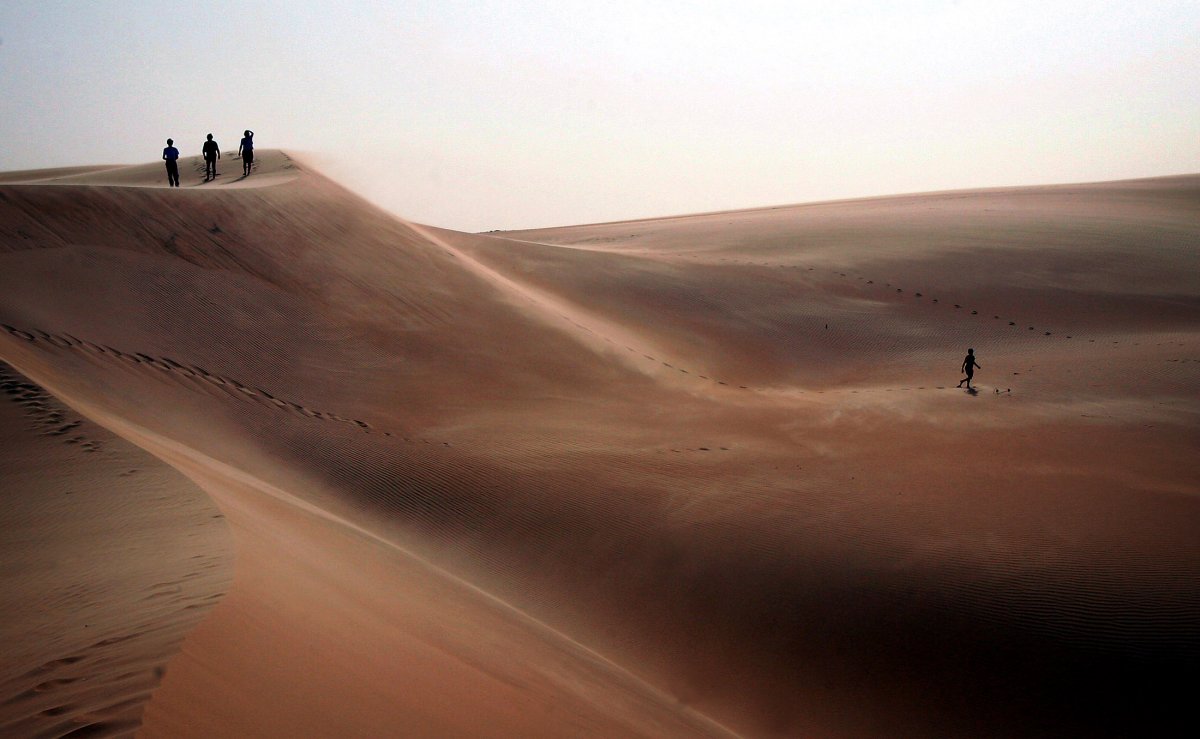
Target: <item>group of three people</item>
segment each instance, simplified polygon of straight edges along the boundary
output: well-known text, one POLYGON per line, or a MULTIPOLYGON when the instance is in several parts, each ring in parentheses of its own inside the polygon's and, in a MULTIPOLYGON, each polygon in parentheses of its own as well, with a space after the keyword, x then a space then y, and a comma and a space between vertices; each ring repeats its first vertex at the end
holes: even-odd
MULTIPOLYGON (((205 182, 209 181, 216 177, 216 163, 220 156, 220 150, 218 144, 214 141, 213 134, 209 133, 202 147, 202 153, 205 163, 205 182)), ((173 139, 167 138, 167 146, 163 151, 162 158, 165 162, 170 187, 179 187, 179 181, 178 160, 180 155, 178 149, 173 144, 173 139)), ((238 154, 242 157, 243 167, 243 176, 249 176, 254 157, 253 131, 246 130, 239 146, 238 154)))

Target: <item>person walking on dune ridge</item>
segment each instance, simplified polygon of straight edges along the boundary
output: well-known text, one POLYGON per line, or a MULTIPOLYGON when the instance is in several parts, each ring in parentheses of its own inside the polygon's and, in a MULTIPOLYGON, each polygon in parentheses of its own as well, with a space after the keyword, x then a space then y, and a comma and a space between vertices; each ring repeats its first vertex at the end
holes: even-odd
POLYGON ((966 376, 958 383, 957 387, 962 387, 965 381, 968 390, 971 390, 971 381, 973 377, 974 369, 981 368, 975 361, 975 357, 973 353, 973 348, 969 348, 967 354, 962 363, 962 371, 966 376))
POLYGON ((179 152, 177 148, 173 146, 173 139, 167 138, 167 146, 163 151, 162 158, 165 162, 168 179, 170 187, 179 187, 179 177, 178 164, 179 152))
POLYGON ((242 157, 243 165, 243 177, 248 176, 251 172, 254 156, 253 132, 245 129, 244 136, 241 140, 239 147, 239 153, 242 157))
POLYGON ((216 163, 220 156, 219 144, 213 140, 213 134, 209 133, 206 140, 203 145, 202 150, 203 156, 205 163, 205 181, 209 181, 213 179, 217 176, 216 167, 216 163))

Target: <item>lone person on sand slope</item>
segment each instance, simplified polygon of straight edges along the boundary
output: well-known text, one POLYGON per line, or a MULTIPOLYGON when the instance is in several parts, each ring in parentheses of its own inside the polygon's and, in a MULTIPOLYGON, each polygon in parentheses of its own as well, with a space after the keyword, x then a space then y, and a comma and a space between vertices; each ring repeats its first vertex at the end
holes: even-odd
POLYGON ((966 377, 959 382, 957 387, 962 387, 964 381, 968 390, 971 389, 971 381, 973 377, 974 368, 982 368, 975 361, 975 357, 973 353, 973 348, 969 348, 967 354, 962 363, 962 370, 966 377))

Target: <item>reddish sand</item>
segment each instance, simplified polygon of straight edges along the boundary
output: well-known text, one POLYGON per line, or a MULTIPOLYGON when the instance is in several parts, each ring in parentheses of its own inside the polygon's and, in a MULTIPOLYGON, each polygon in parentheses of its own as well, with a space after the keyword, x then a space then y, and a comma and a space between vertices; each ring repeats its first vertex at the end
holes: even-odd
POLYGON ((5 490, 0 734, 129 733, 151 736, 1167 736, 1187 719, 1200 661, 1200 278, 1200 176, 1082 185, 926 194, 477 236, 407 223, 380 211, 281 152, 262 151, 254 174, 203 182, 200 162, 184 161, 184 188, 166 189, 161 164, 0 174, 0 358, 9 364, 0 416, 0 484, 5 490), (955 388, 966 347, 978 353, 977 394, 955 388))

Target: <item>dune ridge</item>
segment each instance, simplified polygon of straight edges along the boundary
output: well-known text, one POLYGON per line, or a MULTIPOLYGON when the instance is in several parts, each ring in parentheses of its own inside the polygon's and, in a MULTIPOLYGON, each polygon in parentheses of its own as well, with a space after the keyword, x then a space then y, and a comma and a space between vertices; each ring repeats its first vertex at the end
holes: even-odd
MULTIPOLYGON (((499 234, 463 234, 404 221, 378 210, 283 152, 263 151, 252 176, 197 185, 198 162, 185 162, 185 188, 162 188, 157 165, 0 176, 0 357, 83 416, 180 471, 221 509, 233 543, 208 545, 236 563, 232 584, 171 659, 154 696, 112 729, 156 736, 343 734, 881 736, 994 736, 1172 734, 1184 716, 1187 686, 1165 676, 1195 673, 1200 655, 1196 346, 1200 176, 1085 185, 924 194, 499 234), (978 395, 953 388, 966 345, 981 353, 978 395)), ((57 720, 86 725, 82 708, 57 720)))

